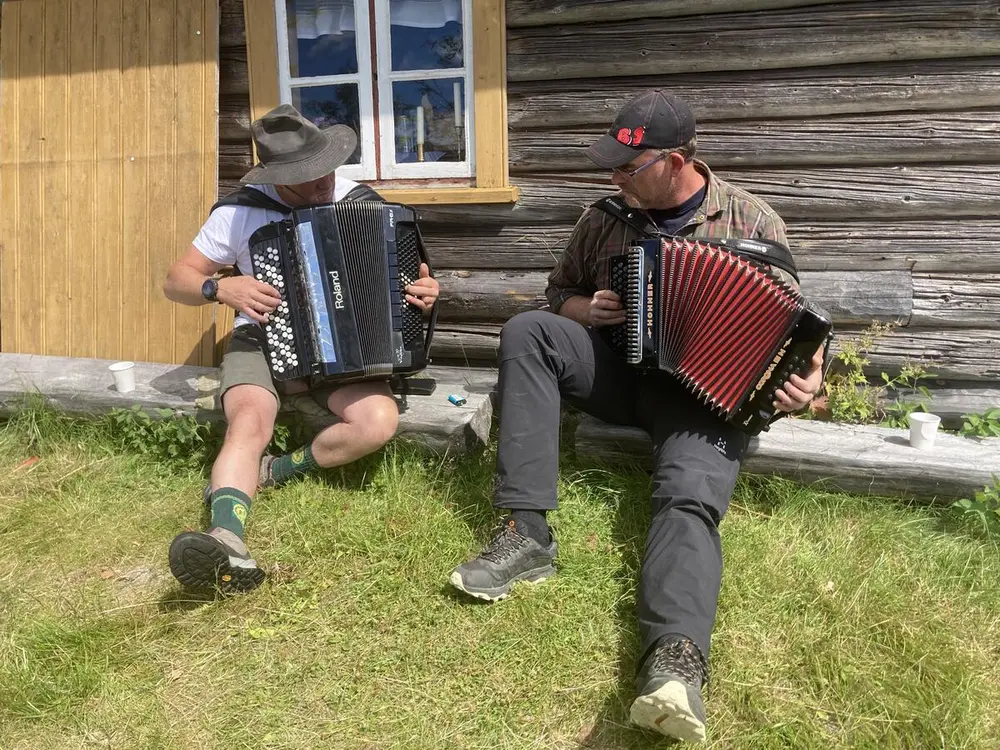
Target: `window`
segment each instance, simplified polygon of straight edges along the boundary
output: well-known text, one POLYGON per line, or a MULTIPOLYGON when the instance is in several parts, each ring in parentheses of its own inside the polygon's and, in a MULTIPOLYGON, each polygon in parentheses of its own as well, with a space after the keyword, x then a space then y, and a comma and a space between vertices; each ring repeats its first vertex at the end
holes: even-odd
POLYGON ((291 103, 321 127, 338 122, 350 125, 359 136, 359 147, 338 173, 351 179, 373 182, 387 198, 413 203, 508 202, 517 198, 507 179, 506 106, 504 91, 504 0, 245 0, 252 117, 256 118, 281 102, 291 103))

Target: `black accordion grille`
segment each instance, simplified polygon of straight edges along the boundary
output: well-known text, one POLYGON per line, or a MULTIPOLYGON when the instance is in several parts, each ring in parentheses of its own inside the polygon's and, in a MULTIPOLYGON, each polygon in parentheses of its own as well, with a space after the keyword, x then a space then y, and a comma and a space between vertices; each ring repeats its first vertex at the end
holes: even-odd
MULTIPOLYGON (((399 225, 396 239, 397 243, 397 258, 401 295, 405 294, 405 287, 415 281, 419 276, 420 257, 418 249, 418 237, 416 227, 409 225, 399 225)), ((416 306, 406 301, 404 296, 402 308, 402 336, 404 344, 409 348, 411 344, 422 339, 423 335, 422 324, 422 311, 416 306)))
POLYGON ((337 205, 338 228, 345 254, 345 272, 354 300, 374 300, 383 297, 384 304, 354 304, 360 336, 361 351, 367 373, 372 375, 391 374, 394 358, 391 339, 385 334, 392 329, 388 269, 385 259, 381 204, 359 205, 345 202, 337 205))

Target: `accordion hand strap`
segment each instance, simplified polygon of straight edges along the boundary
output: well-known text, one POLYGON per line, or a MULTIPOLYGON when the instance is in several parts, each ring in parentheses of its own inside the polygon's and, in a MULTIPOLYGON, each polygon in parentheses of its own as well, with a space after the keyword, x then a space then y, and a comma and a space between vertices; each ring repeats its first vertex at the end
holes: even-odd
MULTIPOLYGON (((790 273, 797 283, 799 278, 792 254, 786 246, 774 240, 739 238, 727 238, 723 239, 709 239, 708 241, 722 246, 734 253, 753 262, 773 266, 790 273)), ((594 207, 604 211, 637 231, 643 236, 649 237, 664 236, 657 226, 641 211, 629 206, 618 196, 610 196, 593 203, 594 207)))

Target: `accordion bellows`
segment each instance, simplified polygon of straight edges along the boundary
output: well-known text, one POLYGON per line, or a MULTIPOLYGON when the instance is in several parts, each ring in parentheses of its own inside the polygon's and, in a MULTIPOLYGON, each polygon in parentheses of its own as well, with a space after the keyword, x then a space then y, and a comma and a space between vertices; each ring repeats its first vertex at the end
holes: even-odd
POLYGON ((715 242, 675 238, 641 240, 624 254, 610 259, 610 288, 621 297, 627 322, 610 330, 610 346, 629 363, 642 367, 663 370, 675 376, 689 391, 720 416, 756 434, 774 417, 773 399, 776 391, 794 371, 803 374, 808 370, 813 353, 824 343, 831 329, 827 314, 804 299, 797 289, 777 279, 753 263, 715 242))
POLYGON ((283 299, 264 327, 267 342, 265 351, 274 380, 308 377, 326 381, 355 381, 416 372, 426 367, 430 342, 421 310, 405 300, 405 287, 418 277, 420 262, 428 262, 412 208, 375 201, 355 201, 297 209, 286 219, 263 226, 250 237, 250 258, 254 277, 276 288, 283 299))

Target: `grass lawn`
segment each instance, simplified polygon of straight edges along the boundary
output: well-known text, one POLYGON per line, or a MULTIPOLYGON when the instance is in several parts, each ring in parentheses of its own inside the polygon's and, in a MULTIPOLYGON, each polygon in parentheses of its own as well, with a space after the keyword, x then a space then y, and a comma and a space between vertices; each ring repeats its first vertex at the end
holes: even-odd
MULTIPOLYGON (((359 464, 264 493, 255 501, 249 527, 249 546, 271 577, 263 588, 247 596, 209 603, 185 597, 169 575, 165 551, 176 532, 202 523, 200 497, 206 466, 124 451, 108 423, 78 424, 35 409, 0 426, 0 749, 69 748, 647 748, 670 743, 628 726, 636 645, 633 592, 647 524, 647 476, 563 465, 560 510, 552 517, 561 545, 558 576, 493 606, 462 599, 447 584, 448 572, 484 542, 494 520, 488 505, 492 455, 436 462, 394 447, 359 464)), ((707 703, 711 748, 1000 748, 1000 557, 997 543, 960 528, 941 510, 803 489, 783 481, 745 480, 722 527, 726 564, 707 703)))

